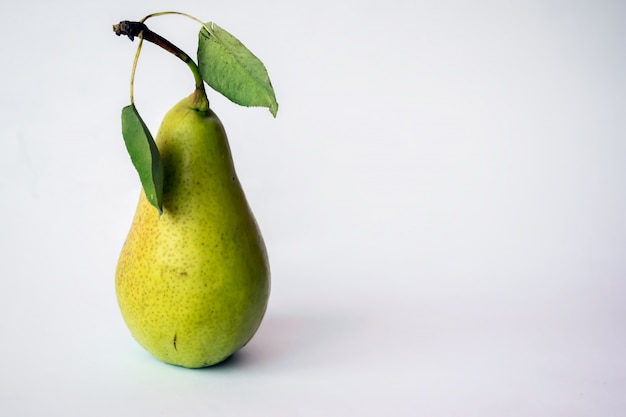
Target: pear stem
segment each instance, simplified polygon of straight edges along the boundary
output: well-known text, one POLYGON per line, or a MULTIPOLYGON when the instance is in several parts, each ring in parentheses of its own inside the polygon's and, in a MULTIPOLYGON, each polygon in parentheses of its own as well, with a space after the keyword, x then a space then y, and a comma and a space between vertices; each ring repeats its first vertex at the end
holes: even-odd
MULTIPOLYGON (((140 41, 145 40, 152 43, 173 54, 186 63, 192 72, 195 80, 196 93, 204 97, 208 106, 208 101, 204 87, 203 79, 195 62, 183 51, 175 45, 166 39, 152 31, 142 22, 122 21, 118 24, 113 25, 113 30, 117 36, 126 35, 132 42, 135 37, 140 37, 140 41)), ((135 62, 133 67, 137 66, 135 62)))

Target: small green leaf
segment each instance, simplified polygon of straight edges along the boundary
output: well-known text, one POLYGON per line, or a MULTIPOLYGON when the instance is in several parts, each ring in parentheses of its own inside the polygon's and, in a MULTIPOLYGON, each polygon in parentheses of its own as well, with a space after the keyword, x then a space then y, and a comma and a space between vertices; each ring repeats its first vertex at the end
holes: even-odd
POLYGON ((122 114, 122 132, 126 147, 133 163, 139 175, 147 200, 158 209, 159 215, 162 214, 163 167, 160 155, 155 142, 147 127, 141 118, 134 104, 123 107, 122 114))
POLYGON ((208 85, 232 101, 240 105, 247 106, 267 107, 275 118, 278 109, 275 94, 265 67, 262 62, 245 47, 242 43, 229 33, 214 23, 208 22, 200 31, 199 35, 198 56, 198 64, 201 76, 208 85))

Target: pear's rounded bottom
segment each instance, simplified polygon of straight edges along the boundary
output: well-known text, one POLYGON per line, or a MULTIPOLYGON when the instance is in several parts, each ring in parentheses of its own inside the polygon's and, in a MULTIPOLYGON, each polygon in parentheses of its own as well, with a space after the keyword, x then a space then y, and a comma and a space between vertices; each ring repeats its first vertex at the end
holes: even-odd
POLYGON ((176 366, 192 369, 205 368, 220 364, 228 359, 242 348, 230 349, 227 350, 223 349, 217 351, 207 352, 192 352, 181 352, 173 351, 162 346, 163 350, 155 346, 151 348, 142 345, 143 348, 155 358, 161 362, 176 366))
POLYGON ((237 352, 234 352, 221 359, 216 360, 194 361, 189 362, 185 361, 167 360, 162 359, 152 355, 157 359, 162 362, 166 363, 170 365, 181 367, 189 369, 198 369, 210 367, 214 366, 219 365, 229 360, 237 352))
POLYGON ((188 369, 199 369, 212 367, 216 366, 220 366, 231 361, 238 353, 238 351, 230 354, 222 359, 197 362, 171 361, 163 360, 153 355, 151 355, 158 360, 169 365, 180 367, 188 369))

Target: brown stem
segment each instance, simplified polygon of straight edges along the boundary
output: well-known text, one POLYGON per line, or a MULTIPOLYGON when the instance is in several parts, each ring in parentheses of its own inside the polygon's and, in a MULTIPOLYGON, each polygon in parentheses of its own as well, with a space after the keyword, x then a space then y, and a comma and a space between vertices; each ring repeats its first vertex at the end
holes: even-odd
POLYGON ((196 64, 186 53, 166 39, 151 31, 143 22, 126 21, 122 21, 118 24, 113 24, 113 30, 117 36, 125 35, 132 41, 141 34, 144 40, 151 42, 178 57, 188 65, 193 73, 196 84, 196 89, 204 89, 203 81, 196 64))

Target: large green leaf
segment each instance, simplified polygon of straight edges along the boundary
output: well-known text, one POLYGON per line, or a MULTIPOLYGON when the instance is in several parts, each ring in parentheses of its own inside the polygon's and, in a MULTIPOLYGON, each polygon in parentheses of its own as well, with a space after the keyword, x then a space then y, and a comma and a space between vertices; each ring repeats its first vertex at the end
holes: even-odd
POLYGON ((160 215, 162 211, 163 169, 160 155, 155 142, 147 127, 141 118, 134 104, 123 107, 122 114, 122 132, 126 147, 133 163, 139 175, 147 200, 158 209, 160 215))
POLYGON ((225 30, 214 23, 208 22, 200 31, 198 49, 198 64, 201 76, 206 83, 232 101, 240 105, 246 106, 267 107, 275 118, 278 109, 275 94, 265 67, 262 62, 237 39, 225 30))

